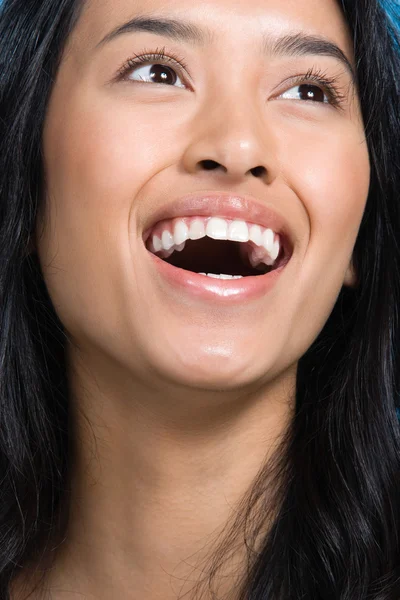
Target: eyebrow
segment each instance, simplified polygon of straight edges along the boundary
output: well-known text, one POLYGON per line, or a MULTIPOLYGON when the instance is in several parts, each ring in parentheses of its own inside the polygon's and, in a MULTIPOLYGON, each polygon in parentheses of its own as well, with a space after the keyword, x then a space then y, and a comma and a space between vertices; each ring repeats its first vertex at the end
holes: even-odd
MULTIPOLYGON (((135 32, 149 32, 157 35, 164 36, 176 41, 186 42, 196 46, 203 46, 207 43, 213 43, 216 37, 214 32, 207 27, 201 27, 193 23, 176 19, 155 17, 143 15, 133 18, 110 32, 97 44, 96 48, 108 43, 122 35, 135 32)), ((343 51, 334 42, 319 36, 307 34, 303 32, 297 32, 277 38, 265 33, 262 39, 262 47, 263 53, 279 56, 298 56, 315 55, 331 57, 342 63, 355 83, 356 77, 355 72, 351 63, 343 51)))

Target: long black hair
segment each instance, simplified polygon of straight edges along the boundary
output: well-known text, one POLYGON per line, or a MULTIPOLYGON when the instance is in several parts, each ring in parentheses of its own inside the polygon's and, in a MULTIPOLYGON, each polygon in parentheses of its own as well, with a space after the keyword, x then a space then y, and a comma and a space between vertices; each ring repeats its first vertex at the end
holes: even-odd
MULTIPOLYGON (((396 600, 400 598, 400 429, 396 414, 399 396, 400 222, 400 73, 399 36, 393 21, 377 0, 341 0, 341 5, 353 39, 359 92, 371 164, 370 189, 353 256, 359 284, 355 289, 343 288, 326 325, 299 363, 294 418, 274 459, 267 462, 244 500, 232 529, 215 555, 209 574, 210 586, 237 532, 244 526, 247 551, 247 575, 237 582, 236 592, 241 600, 396 600), (266 534, 260 534, 267 521, 271 523, 266 534)), ((45 189, 41 139, 48 100, 66 41, 80 14, 83 0, 4 0, 0 7, 0 532, 0 599, 9 600, 11 583, 25 567, 53 558, 68 529, 69 493, 73 434, 65 356, 68 336, 52 305, 36 253, 28 250, 45 189)), ((391 2, 391 17, 396 16, 399 6, 391 2)))

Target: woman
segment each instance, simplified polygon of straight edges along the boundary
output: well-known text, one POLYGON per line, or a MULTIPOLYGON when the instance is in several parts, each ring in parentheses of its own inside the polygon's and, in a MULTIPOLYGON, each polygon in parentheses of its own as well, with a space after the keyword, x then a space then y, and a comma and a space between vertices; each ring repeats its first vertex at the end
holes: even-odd
POLYGON ((0 598, 172 600, 176 598, 393 600, 400 597, 400 439, 396 408, 398 394, 400 270, 398 234, 400 230, 399 57, 395 5, 382 7, 376 0, 295 0, 216 1, 199 3, 129 0, 3 0, 0 22, 0 87, 1 425, 0 598))

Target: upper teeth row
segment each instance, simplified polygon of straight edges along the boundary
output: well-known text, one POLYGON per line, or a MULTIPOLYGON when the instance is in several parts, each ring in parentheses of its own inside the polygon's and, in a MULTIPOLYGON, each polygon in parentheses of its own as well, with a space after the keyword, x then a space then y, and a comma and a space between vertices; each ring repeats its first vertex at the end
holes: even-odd
POLYGON ((150 242, 150 252, 161 252, 165 258, 175 250, 182 251, 187 240, 196 240, 207 236, 214 239, 242 242, 252 242, 259 247, 259 252, 265 251, 269 256, 272 262, 278 257, 280 249, 280 239, 273 231, 255 224, 249 224, 242 220, 230 220, 218 217, 196 217, 192 218, 178 218, 168 222, 161 223, 153 233, 150 242))

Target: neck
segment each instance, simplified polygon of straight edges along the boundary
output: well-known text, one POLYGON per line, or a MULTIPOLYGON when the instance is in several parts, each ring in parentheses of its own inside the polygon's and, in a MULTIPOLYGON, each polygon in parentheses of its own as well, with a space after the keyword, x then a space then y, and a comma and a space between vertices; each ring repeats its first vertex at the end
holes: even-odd
MULTIPOLYGON (((66 539, 61 548, 50 579, 50 588, 64 586, 91 599, 123 598, 130 600, 145 597, 155 600, 175 600, 181 594, 188 593, 204 575, 205 565, 223 538, 242 501, 260 471, 277 450, 290 423, 295 399, 286 392, 295 388, 296 369, 260 389, 226 391, 183 389, 170 383, 153 381, 153 388, 103 363, 85 368, 71 357, 72 405, 75 442, 71 475, 71 510, 66 539)), ((244 544, 239 541, 224 570, 235 564, 235 572, 239 573, 237 564, 245 564, 244 544)))

